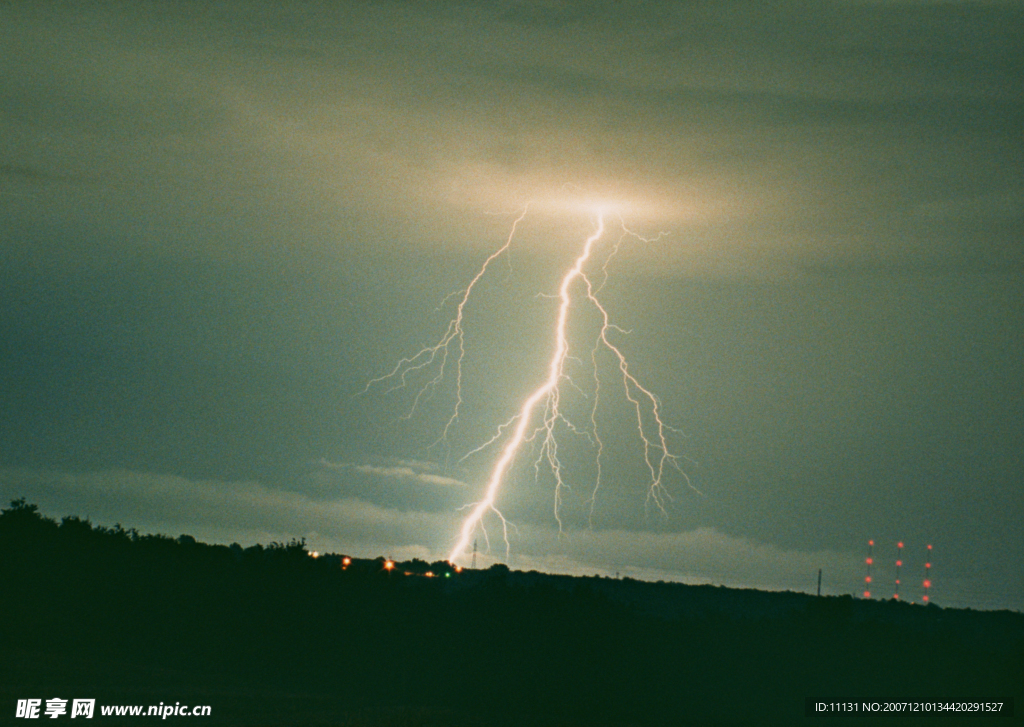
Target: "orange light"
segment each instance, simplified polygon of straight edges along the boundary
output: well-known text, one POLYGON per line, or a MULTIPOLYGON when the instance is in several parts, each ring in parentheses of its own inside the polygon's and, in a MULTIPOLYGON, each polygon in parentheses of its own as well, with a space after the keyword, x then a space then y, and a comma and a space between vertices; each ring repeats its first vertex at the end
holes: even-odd
POLYGON ((869 584, 872 580, 871 576, 866 576, 865 578, 865 582, 869 584))
POLYGON ((871 564, 873 563, 873 558, 869 558, 871 557, 868 558, 867 557, 865 562, 870 565, 871 564))
POLYGON ((461 573, 463 569, 462 568, 461 566, 456 566, 455 568, 455 572, 457 573, 461 573))
POLYGON ((346 556, 342 560, 342 565, 347 567, 347 566, 351 564, 351 558, 346 556))
POLYGON ((930 588, 931 585, 931 581, 929 580, 925 580, 923 583, 923 584, 925 588, 930 588))
POLYGON ((894 594, 893 598, 896 600, 899 600, 899 594, 897 593, 898 594, 894 594))
POLYGON ((928 602, 929 600, 929 599, 928 595, 924 595, 922 598, 922 599, 924 602, 928 602))
POLYGON ((431 571, 427 571, 424 575, 427 577, 434 577, 434 573, 431 571))
POLYGON ((930 544, 926 546, 927 550, 931 550, 932 548, 932 544, 931 546, 930 544))
POLYGON ((925 566, 926 569, 930 569, 931 565, 930 563, 926 563, 925 566))
POLYGON ((395 567, 395 563, 394 562, 390 560, 386 560, 384 564, 384 568, 388 571, 390 571, 395 567))
POLYGON ((869 540, 868 542, 869 546, 873 546, 874 544, 874 540, 869 540))
POLYGON ((864 591, 863 596, 865 598, 870 598, 870 592, 868 591, 864 591))
POLYGON ((900 542, 898 542, 897 547, 901 549, 905 546, 904 545, 902 541, 900 542))
POLYGON ((899 567, 903 566, 902 565, 902 561, 901 560, 897 560, 896 562, 896 566, 899 567))
POLYGON ((898 579, 897 578, 895 582, 897 584, 895 585, 899 585, 900 584, 900 580, 898 579))

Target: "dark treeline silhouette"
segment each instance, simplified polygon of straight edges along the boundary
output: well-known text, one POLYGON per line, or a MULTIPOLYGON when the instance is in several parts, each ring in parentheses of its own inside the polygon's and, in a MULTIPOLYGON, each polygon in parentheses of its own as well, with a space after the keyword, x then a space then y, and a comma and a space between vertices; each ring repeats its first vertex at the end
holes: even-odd
MULTIPOLYGON (((504 566, 457 572, 446 563, 397 562, 310 555, 301 540, 253 547, 206 545, 188 536, 141 535, 133 529, 99 527, 73 516, 55 522, 21 499, 0 513, 1 711, 0 722, 13 715, 16 698, 95 697, 119 704, 185 700, 214 706, 204 724, 502 725, 523 724, 830 724, 838 721, 804 715, 805 701, 983 701, 1024 703, 1024 615, 1011 612, 981 612, 827 597, 513 572, 504 566)), ((973 724, 970 716, 931 714, 916 724, 973 724)), ((1010 723, 988 715, 985 724, 1010 723)), ((850 724, 871 722, 860 714, 850 724)))

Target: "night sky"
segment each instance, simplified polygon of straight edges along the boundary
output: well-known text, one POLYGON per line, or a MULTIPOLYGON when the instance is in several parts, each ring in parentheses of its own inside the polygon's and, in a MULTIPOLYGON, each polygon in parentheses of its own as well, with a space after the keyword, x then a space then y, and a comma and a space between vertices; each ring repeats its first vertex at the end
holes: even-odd
MULTIPOLYGON (((310 548, 369 557, 444 559, 456 540, 465 504, 478 500, 498 449, 462 457, 489 439, 547 375, 559 281, 597 226, 596 203, 612 209, 606 246, 631 229, 611 260, 601 295, 636 378, 657 395, 682 471, 666 474, 666 514, 650 506, 636 419, 607 359, 602 362, 602 482, 590 517, 596 453, 584 433, 559 432, 565 482, 559 538, 552 477, 528 447, 513 466, 498 502, 513 527, 508 558, 494 517, 479 534, 478 566, 506 560, 513 568, 812 591, 821 567, 825 594, 861 594, 868 539, 876 540, 873 595, 891 597, 896 541, 905 542, 902 597, 919 601, 927 544, 932 544, 932 598, 939 605, 1024 609, 1024 50, 1024 10, 1018 2, 378 2, 2 3, 0 22, 0 498, 26 497, 49 516, 86 515, 95 523, 243 545, 305 537, 310 548), (454 301, 528 206, 508 252, 491 265, 466 306, 462 406, 446 442, 437 443, 455 403, 452 373, 411 411, 422 378, 397 391, 370 382, 445 334, 454 301)), ((563 388, 572 421, 585 426, 593 394, 589 361, 594 316, 574 305, 573 382, 563 388)))

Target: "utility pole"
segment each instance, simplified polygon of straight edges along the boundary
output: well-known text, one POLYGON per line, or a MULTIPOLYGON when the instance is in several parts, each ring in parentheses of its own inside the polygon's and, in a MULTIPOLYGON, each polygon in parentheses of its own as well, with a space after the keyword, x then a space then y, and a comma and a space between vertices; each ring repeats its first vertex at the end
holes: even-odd
POLYGON ((817 596, 820 597, 821 595, 821 585, 822 573, 822 569, 819 568, 818 572, 817 591, 817 596))
POLYGON ((476 570, 477 541, 478 540, 474 539, 472 559, 472 569, 476 570))

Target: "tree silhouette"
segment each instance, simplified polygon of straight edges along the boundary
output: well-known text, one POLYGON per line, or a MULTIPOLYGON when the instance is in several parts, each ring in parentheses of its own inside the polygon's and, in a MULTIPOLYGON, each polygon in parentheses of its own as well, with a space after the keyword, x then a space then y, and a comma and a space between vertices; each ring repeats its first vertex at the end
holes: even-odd
MULTIPOLYGON (((167 674, 190 684, 227 679, 248 689, 251 719, 235 713, 235 723, 274 724, 272 692, 327 694, 333 710, 411 708, 437 710, 435 723, 484 725, 529 722, 580 724, 790 723, 802 720, 806 697, 839 700, 855 695, 899 699, 933 699, 936 694, 967 693, 994 699, 1024 698, 1024 615, 1006 612, 986 613, 794 594, 515 572, 501 563, 482 571, 455 572, 449 564, 412 560, 387 573, 384 559, 353 559, 343 569, 341 557, 310 558, 303 539, 247 547, 204 544, 189 536, 142 535, 133 529, 100 527, 70 515, 57 524, 21 497, 0 513, 0 608, 6 628, 0 631, 0 656, 45 652, 47 664, 89 657, 89 677, 98 689, 166 689, 167 674), (914 663, 897 681, 889 664, 914 663)), ((282 714, 277 725, 308 721, 293 714, 282 714)), ((62 667, 56 667, 41 688, 52 689, 62 667)))

